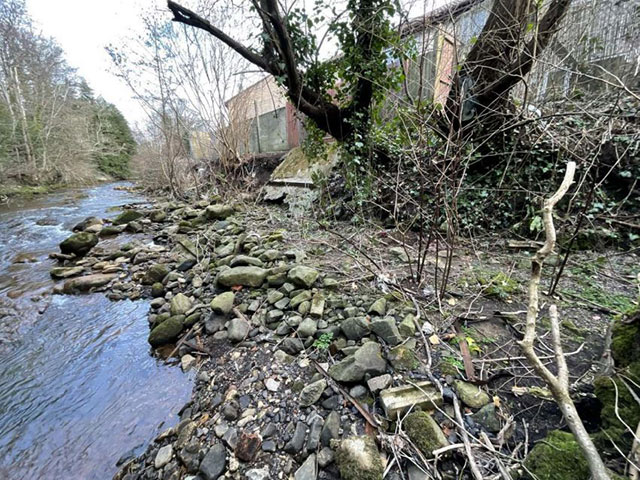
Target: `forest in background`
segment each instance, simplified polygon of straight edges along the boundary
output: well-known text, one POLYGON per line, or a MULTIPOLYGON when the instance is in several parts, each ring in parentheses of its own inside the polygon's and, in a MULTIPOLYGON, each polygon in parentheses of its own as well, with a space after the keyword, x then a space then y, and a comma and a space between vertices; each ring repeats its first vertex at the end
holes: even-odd
POLYGON ((118 109, 94 93, 83 78, 66 62, 63 51, 54 40, 40 33, 30 17, 22 0, 0 1, 0 195, 26 191, 44 191, 54 185, 86 184, 110 178, 123 179, 130 175, 129 162, 136 149, 136 143, 126 120, 118 109))

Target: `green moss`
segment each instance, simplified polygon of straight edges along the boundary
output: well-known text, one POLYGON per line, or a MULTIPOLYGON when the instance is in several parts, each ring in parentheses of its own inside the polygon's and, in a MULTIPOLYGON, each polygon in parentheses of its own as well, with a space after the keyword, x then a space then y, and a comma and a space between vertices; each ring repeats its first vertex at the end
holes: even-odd
POLYGON ((608 377, 598 377, 594 383, 596 396, 603 406, 601 413, 601 420, 602 430, 593 437, 599 448, 612 454, 617 455, 610 439, 614 440, 617 446, 623 451, 629 451, 632 444, 633 436, 619 420, 618 414, 632 429, 640 422, 640 407, 621 380, 608 377), (616 394, 617 400, 618 416, 616 412, 616 394))
POLYGON ((478 285, 483 287, 483 292, 486 296, 493 297, 497 297, 501 299, 505 299, 509 297, 513 294, 519 292, 519 285, 517 281, 502 272, 497 272, 487 271, 476 267, 470 274, 460 279, 458 283, 462 287, 466 287, 470 285, 478 285))
POLYGON ((590 477, 590 472, 586 461, 579 446, 571 433, 560 431, 551 431, 544 440, 537 443, 526 459, 524 465, 534 478, 541 480, 583 480, 590 477))
POLYGON ((120 214, 111 222, 115 225, 120 225, 128 223, 137 220, 143 216, 143 214, 135 210, 126 210, 120 214))
POLYGON ((419 362, 415 354, 411 349, 404 345, 400 345, 391 349, 388 356, 388 360, 397 371, 405 371, 412 370, 418 367, 419 362))
POLYGON ((404 429, 409 437, 416 446, 425 456, 429 458, 433 456, 432 451, 448 445, 449 443, 443 432, 433 418, 427 412, 415 412, 408 415, 403 422, 404 429))
MULTIPOLYGON (((611 352, 617 368, 625 368, 636 362, 640 362, 640 326, 640 319, 630 323, 624 323, 623 319, 617 319, 612 329, 612 335, 611 352)), ((628 316, 640 313, 637 308, 635 312, 631 312, 628 316)))

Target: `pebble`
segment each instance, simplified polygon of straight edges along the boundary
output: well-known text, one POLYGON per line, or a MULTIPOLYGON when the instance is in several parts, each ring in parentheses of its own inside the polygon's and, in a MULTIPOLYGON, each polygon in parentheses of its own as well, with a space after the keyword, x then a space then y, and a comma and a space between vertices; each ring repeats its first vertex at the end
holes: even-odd
POLYGON ((168 464, 172 457, 173 453, 173 448, 171 444, 161 447, 158 451, 155 457, 154 463, 155 469, 159 469, 163 467, 168 464))

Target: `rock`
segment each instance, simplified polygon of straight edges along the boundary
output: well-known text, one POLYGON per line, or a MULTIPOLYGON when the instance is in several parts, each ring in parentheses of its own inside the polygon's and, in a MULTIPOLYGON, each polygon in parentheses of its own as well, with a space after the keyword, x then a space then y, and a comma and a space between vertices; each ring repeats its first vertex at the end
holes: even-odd
POLYGON ((387 388, 391 385, 392 381, 392 377, 388 374, 384 374, 384 375, 373 377, 366 382, 371 392, 376 393, 381 390, 383 390, 387 388))
POLYGON ((481 408, 479 411, 471 415, 471 418, 477 423, 484 427, 488 431, 492 433, 498 433, 501 429, 502 425, 497 413, 494 403, 489 403, 481 408))
POLYGON ((374 440, 370 436, 366 436, 349 437, 341 441, 335 456, 335 460, 343 480, 382 480, 384 471, 380 455, 374 440))
POLYGON ((409 258, 404 248, 402 247, 393 247, 389 249, 389 251, 393 256, 397 258, 403 262, 408 262, 409 258))
POLYGON ((225 471, 226 465, 226 450, 224 446, 218 443, 211 447, 202 460, 199 467, 199 472, 205 480, 217 480, 220 475, 225 471))
POLYGON ((93 216, 91 216, 86 218, 82 221, 75 225, 72 230, 74 232, 81 232, 94 225, 103 225, 103 219, 93 216))
POLYGON ((173 453, 173 448, 171 444, 161 447, 158 451, 155 457, 154 466, 157 470, 161 468, 168 464, 172 457, 173 453))
POLYGON ((250 469, 245 472, 245 476, 246 480, 270 480, 270 470, 266 466, 260 469, 250 469))
POLYGON ((179 335, 182 332, 183 326, 182 316, 174 316, 169 318, 154 328, 149 335, 148 341, 153 348, 169 343, 172 343, 179 335))
POLYGON ((339 438, 340 420, 340 416, 336 410, 332 410, 327 417, 325 421, 322 429, 320 438, 322 445, 326 446, 330 445, 330 440, 339 438))
POLYGON ((116 278, 117 274, 90 274, 92 275, 87 275, 70 279, 65 282, 63 288, 63 292, 68 294, 73 293, 76 291, 85 291, 106 285, 112 280, 116 278))
POLYGON ((125 230, 128 232, 133 233, 138 233, 142 232, 143 228, 141 224, 137 221, 133 221, 128 223, 127 222, 125 230))
POLYGON ((263 267, 264 263, 260 259, 253 257, 245 255, 237 255, 231 260, 230 265, 231 267, 242 266, 254 266, 263 267))
POLYGON ((349 390, 349 395, 354 398, 357 399, 363 399, 367 394, 367 390, 364 386, 360 385, 356 385, 349 390))
POLYGON ((410 464, 407 470, 408 476, 408 480, 429 480, 431 476, 429 475, 420 468, 414 464, 410 464))
POLYGON ((340 327, 345 335, 349 340, 358 340, 362 338, 370 333, 370 325, 366 317, 352 317, 342 321, 340 327))
POLYGON ((162 210, 155 210, 150 213, 149 217, 152 222, 156 223, 160 223, 165 221, 167 217, 166 211, 162 210))
POLYGON ((423 410, 429 410, 442 405, 443 399, 440 393, 431 382, 427 381, 415 382, 415 385, 405 385, 380 391, 380 401, 387 418, 394 420, 398 415, 402 415, 410 409, 419 408, 423 410))
POLYGON ((296 285, 301 287, 310 288, 315 282, 319 275, 318 271, 310 267, 299 265, 294 267, 289 271, 287 276, 288 280, 296 285))
POLYGON ((300 394, 299 398, 299 402, 302 407, 307 407, 312 405, 317 402, 320 398, 323 392, 327 388, 327 383, 325 379, 321 379, 317 381, 310 384, 303 388, 300 394))
POLYGON ((161 282, 157 282, 152 285, 151 290, 151 294, 153 298, 158 298, 163 297, 165 293, 164 286, 161 282))
POLYGON ((225 315, 229 313, 232 309, 234 304, 235 298, 235 294, 232 292, 225 292, 218 295, 210 302, 210 306, 214 312, 218 314, 225 315))
POLYGON ((78 266, 74 267, 55 267, 51 269, 50 273, 51 277, 57 279, 68 278, 79 274, 83 272, 83 267, 78 266))
POLYGON ((191 308, 192 304, 191 300, 187 296, 182 293, 178 293, 178 294, 171 298, 170 305, 170 311, 172 316, 179 315, 184 315, 191 308))
POLYGON ((250 324, 246 320, 239 318, 235 318, 229 322, 229 325, 227 331, 229 340, 233 342, 240 342, 244 340, 248 335, 251 328, 250 324))
POLYGON ((375 314, 380 316, 384 316, 386 312, 386 306, 387 300, 383 297, 382 297, 377 300, 369 307, 368 312, 369 313, 375 314))
POLYGON ((146 285, 151 285, 157 282, 161 282, 169 272, 169 270, 167 266, 163 264, 155 264, 149 268, 142 279, 142 283, 146 285))
POLYGON ((115 225, 122 225, 137 220, 144 215, 136 210, 131 209, 124 211, 115 218, 112 222, 115 225))
POLYGON ((307 318, 301 322, 297 329, 298 335, 302 338, 311 337, 316 334, 317 328, 317 321, 310 318, 307 318))
POLYGON ((63 254, 74 254, 78 256, 81 256, 85 254, 98 243, 98 238, 95 234, 87 232, 82 232, 78 233, 75 233, 70 236, 59 244, 60 249, 63 254))
POLYGON ((282 299, 285 295, 281 292, 277 290, 271 290, 267 295, 267 302, 271 305, 275 304, 282 299))
POLYGON ((429 414, 422 411, 411 413, 404 418, 403 423, 404 430, 415 445, 428 459, 433 457, 433 450, 448 446, 449 442, 439 426, 429 414))
POLYGON ((316 454, 310 454, 302 465, 296 471, 294 475, 295 480, 316 480, 317 476, 316 454))
POLYGON ((363 380, 366 374, 377 375, 383 374, 386 369, 386 361, 382 358, 379 344, 375 342, 367 342, 362 346, 353 354, 329 368, 328 373, 334 380, 342 382, 358 382, 363 380))
POLYGON ((257 288, 263 284, 267 275, 268 271, 259 267, 253 266, 242 266, 228 269, 219 273, 216 280, 218 284, 226 287, 230 287, 239 285, 257 288))
POLYGON ((545 439, 537 443, 526 458, 524 464, 528 472, 535 478, 542 480, 579 480, 591 478, 588 464, 572 433, 556 430, 548 433, 545 439))
POLYGON ((235 448, 235 454, 238 459, 247 462, 251 462, 255 459, 261 448, 262 441, 259 435, 250 433, 242 433, 239 438, 237 445, 235 448))
POLYGON ((233 207, 229 205, 219 204, 214 204, 206 207, 204 214, 208 220, 223 220, 230 216, 234 213, 233 207))
POLYGON ((332 449, 328 447, 324 447, 318 452, 317 457, 318 466, 321 468, 325 468, 332 463, 334 459, 334 454, 332 449))
POLYGON ((291 299, 290 306, 291 308, 295 308, 306 301, 310 300, 312 297, 311 292, 307 290, 305 290, 300 293, 291 299))
POLYGON ((282 350, 277 350, 274 354, 274 358, 277 363, 285 365, 293 363, 294 359, 295 358, 282 350))
POLYGON ((306 449, 309 452, 314 452, 317 450, 320 443, 320 437, 324 422, 323 418, 319 415, 316 415, 312 422, 311 421, 310 429, 307 440, 306 449))
POLYGON ((454 385, 457 393, 461 401, 466 405, 472 408, 480 408, 489 403, 490 403, 491 399, 487 393, 483 391, 477 386, 460 380, 455 380, 454 385))
POLYGON ((313 317, 318 318, 322 318, 324 312, 325 304, 325 297, 320 293, 316 293, 318 294, 314 295, 312 300, 309 314, 313 317))
POLYGON ((284 451, 291 454, 295 454, 301 451, 303 447, 306 433, 306 426, 304 422, 298 421, 296 424, 295 430, 293 436, 285 446, 284 451))
POLYGON ((19 264, 34 263, 38 261, 37 256, 32 253, 26 252, 25 252, 17 254, 12 260, 12 264, 19 264))
POLYGON ((287 337, 282 341, 281 349, 285 352, 291 355, 296 355, 304 349, 304 346, 302 342, 299 338, 295 338, 287 337))
POLYGON ((118 235, 124 231, 126 226, 126 225, 117 226, 111 225, 113 226, 108 226, 104 227, 100 230, 99 235, 101 237, 106 237, 118 235))
POLYGON ((387 356, 387 358, 395 370, 400 371, 409 371, 419 367, 419 362, 412 348, 405 344, 394 347, 390 350, 387 356))
POLYGON ((400 344, 402 341, 400 334, 393 317, 385 317, 385 318, 373 320, 370 324, 371 330, 388 344, 394 346, 400 344))
POLYGON ((184 372, 186 372, 190 370, 196 363, 196 358, 188 354, 181 356, 181 367, 184 372))
POLYGON ((272 378, 269 378, 264 381, 265 388, 269 391, 273 392, 277 392, 280 386, 280 382, 279 382, 272 378))
POLYGON ((408 314, 402 321, 398 326, 398 329, 401 335, 405 338, 410 338, 414 336, 416 328, 415 327, 415 316, 412 314, 408 314))

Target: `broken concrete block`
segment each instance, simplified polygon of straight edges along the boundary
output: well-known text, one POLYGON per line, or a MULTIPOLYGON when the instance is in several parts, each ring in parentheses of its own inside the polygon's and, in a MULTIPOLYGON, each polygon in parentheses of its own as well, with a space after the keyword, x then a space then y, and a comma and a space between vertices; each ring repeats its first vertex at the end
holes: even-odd
POLYGON ((431 382, 427 381, 418 382, 414 385, 405 385, 380 391, 380 399, 386 415, 390 419, 394 419, 399 415, 406 413, 412 406, 414 410, 419 407, 422 410, 431 410, 437 406, 442 405, 443 400, 441 394, 431 382))

